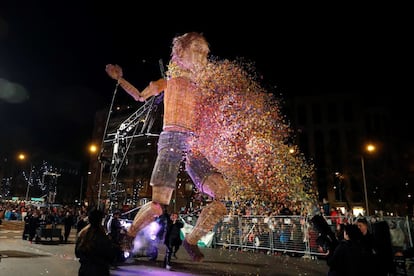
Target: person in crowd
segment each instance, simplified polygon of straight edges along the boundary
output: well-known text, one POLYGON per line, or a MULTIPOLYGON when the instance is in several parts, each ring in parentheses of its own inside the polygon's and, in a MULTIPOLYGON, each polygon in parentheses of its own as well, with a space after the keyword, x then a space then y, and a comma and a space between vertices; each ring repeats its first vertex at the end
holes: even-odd
POLYGON ((405 237, 404 233, 400 227, 398 226, 397 225, 395 221, 391 221, 389 224, 390 231, 391 241, 393 252, 393 254, 396 254, 398 252, 403 252, 405 243, 405 237))
POLYGON ((338 224, 336 226, 335 236, 336 236, 338 241, 339 241, 343 240, 344 236, 344 228, 346 224, 342 223, 338 224))
POLYGON ((100 209, 92 209, 88 216, 89 224, 81 230, 77 238, 75 248, 75 254, 78 259, 79 257, 80 267, 78 273, 79 276, 90 276, 94 275, 105 276, 110 276, 110 267, 116 255, 116 252, 111 241, 107 235, 102 223, 102 221, 104 214, 100 209))
POLYGON ((284 215, 288 216, 293 215, 293 214, 290 208, 284 203, 282 203, 281 206, 280 211, 280 215, 284 216, 282 215, 284 215))
POLYGON ((166 234, 168 221, 170 220, 170 214, 169 214, 167 209, 165 205, 164 208, 164 210, 162 215, 158 217, 156 221, 160 225, 160 229, 157 234, 157 237, 158 241, 164 242, 166 234))
POLYGON ((369 228, 368 220, 364 217, 359 217, 356 221, 357 226, 363 235, 360 238, 360 243, 362 251, 363 256, 366 258, 366 267, 375 267, 376 257, 377 252, 376 251, 375 244, 375 240, 373 235, 369 228))
POLYGON ((326 215, 330 215, 330 210, 331 210, 329 201, 325 198, 323 198, 322 205, 323 213, 326 215))
POLYGON ((196 154, 192 153, 191 142, 196 135, 196 113, 199 104, 196 97, 197 89, 197 82, 208 64, 209 45, 201 33, 191 32, 174 38, 167 80, 163 78, 153 82, 141 92, 131 84, 123 78, 121 66, 109 64, 106 67, 106 71, 110 77, 117 81, 120 86, 137 101, 143 101, 164 91, 164 105, 163 128, 158 141, 158 153, 151 178, 150 183, 152 187, 152 201, 141 207, 127 233, 131 244, 138 232, 163 213, 162 206, 170 203, 172 194, 176 187, 177 177, 181 162, 185 159, 187 172, 197 187, 205 194, 214 199, 208 206, 204 207, 194 228, 184 239, 183 246, 194 261, 202 261, 204 256, 197 245, 199 239, 210 231, 214 226, 227 212, 226 206, 220 201, 229 194, 229 187, 225 181, 223 175, 200 153, 196 154))
POLYGON ((30 220, 32 216, 32 211, 30 210, 28 210, 27 213, 24 218, 24 228, 22 236, 23 241, 24 240, 28 240, 30 235, 30 220))
POLYGON ((76 225, 77 235, 78 236, 80 231, 86 226, 88 225, 88 219, 85 212, 83 210, 79 215, 76 225))
POLYGON ((281 246, 284 250, 284 252, 282 253, 286 254, 287 252, 287 248, 290 236, 290 232, 288 226, 284 224, 281 224, 280 233, 280 238, 279 236, 281 246))
POLYGON ((357 219, 356 223, 362 234, 360 241, 362 249, 363 256, 366 261, 366 265, 364 267, 366 275, 386 275, 394 269, 392 261, 391 240, 388 224, 384 221, 382 221, 371 223, 372 230, 371 231, 368 221, 364 216, 357 219))
POLYGON ((74 224, 74 219, 72 214, 70 211, 66 211, 65 216, 63 219, 64 229, 64 242, 67 243, 68 243, 68 239, 70 234, 70 232, 74 224))
POLYGON ((369 228, 369 225, 367 219, 363 217, 361 217, 357 219, 356 223, 358 227, 362 234, 361 239, 360 237, 360 242, 364 252, 368 255, 376 254, 375 249, 375 240, 373 235, 369 228))
POLYGON ((167 248, 165 257, 164 261, 164 265, 167 269, 171 269, 171 257, 174 256, 177 260, 177 258, 176 254, 179 249, 182 242, 180 235, 181 228, 185 227, 184 226, 183 222, 180 221, 177 213, 172 213, 168 219, 167 221, 166 232, 164 242, 167 248))
POLYGON ((382 275, 384 276, 393 275, 395 271, 394 258, 391 241, 390 229, 388 223, 385 221, 378 220, 374 223, 371 223, 372 228, 372 232, 374 236, 375 243, 374 243, 376 254, 376 262, 378 271, 375 275, 381 276, 382 275))
MULTIPOLYGON (((338 240, 336 235, 335 232, 333 232, 331 227, 327 222, 326 218, 321 215, 316 215, 310 220, 313 228, 319 232, 317 239, 316 237, 316 242, 318 247, 317 251, 321 253, 326 253, 333 254, 334 250, 338 244, 338 240)), ((329 255, 327 256, 329 259, 329 255)))
POLYGON ((329 215, 331 222, 331 228, 333 232, 336 232, 337 230, 337 225, 340 224, 340 216, 338 211, 335 207, 331 207, 329 215))
POLYGON ((15 209, 13 209, 10 214, 9 219, 10 220, 18 220, 18 215, 15 209))
POLYGON ((115 210, 112 215, 112 219, 110 221, 108 236, 109 236, 113 244, 117 251, 117 255, 115 261, 115 263, 122 262, 124 261, 124 256, 123 251, 121 247, 122 238, 125 232, 125 230, 121 224, 120 218, 121 214, 120 210, 115 210))
POLYGON ((35 210, 30 218, 29 223, 29 241, 32 242, 35 237, 36 239, 36 236, 38 229, 40 226, 40 220, 39 211, 37 210, 35 210))
POLYGON ((344 225, 343 238, 334 250, 333 254, 330 254, 329 249, 326 255, 328 256, 327 260, 327 264, 329 267, 328 276, 349 276, 370 275, 368 274, 363 274, 363 270, 360 269, 366 265, 363 258, 362 251, 359 241, 361 238, 362 234, 357 225, 353 224, 344 225))

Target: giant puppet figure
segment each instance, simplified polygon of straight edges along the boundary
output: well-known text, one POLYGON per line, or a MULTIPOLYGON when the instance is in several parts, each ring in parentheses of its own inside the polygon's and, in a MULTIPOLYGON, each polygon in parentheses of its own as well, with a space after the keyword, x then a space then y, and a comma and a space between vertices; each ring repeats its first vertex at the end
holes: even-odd
POLYGON ((198 240, 210 231, 214 226, 227 212, 221 200, 225 199, 234 202, 254 202, 260 205, 287 203, 299 209, 304 216, 318 210, 317 193, 313 184, 313 167, 306 159, 299 149, 291 144, 291 130, 282 113, 274 93, 270 93, 259 84, 257 76, 248 63, 210 58, 208 45, 204 37, 198 33, 187 33, 173 39, 171 59, 168 65, 167 78, 152 82, 141 93, 122 77, 122 69, 117 65, 107 65, 106 72, 114 79, 137 101, 143 101, 164 91, 164 115, 163 129, 158 141, 158 154, 151 178, 152 192, 152 202, 148 203, 140 208, 128 233, 131 239, 150 222, 156 217, 162 214, 162 205, 168 205, 175 187, 180 164, 185 159, 185 168, 199 192, 210 196, 213 200, 210 204, 204 207, 192 232, 186 235, 183 245, 193 260, 200 261, 204 258, 197 245, 198 240))
POLYGON ((106 71, 110 77, 118 81, 121 87, 137 101, 143 101, 164 91, 164 107, 163 128, 158 141, 158 153, 150 181, 152 188, 152 201, 141 207, 128 231, 127 235, 132 239, 142 229, 162 214, 163 206, 169 204, 176 185, 180 164, 185 159, 187 172, 198 189, 213 198, 212 202, 203 209, 192 232, 187 235, 183 242, 183 246, 194 261, 201 261, 204 257, 197 245, 198 240, 210 231, 214 226, 227 212, 226 207, 221 201, 228 193, 229 188, 222 175, 210 163, 202 154, 193 155, 191 149, 191 140, 198 135, 195 131, 197 103, 195 95, 197 91, 197 84, 196 80, 198 72, 202 72, 208 63, 209 46, 204 36, 198 33, 192 32, 174 38, 173 41, 170 68, 176 68, 175 73, 166 79, 162 79, 152 82, 141 92, 123 78, 122 69, 117 65, 106 65, 106 71))

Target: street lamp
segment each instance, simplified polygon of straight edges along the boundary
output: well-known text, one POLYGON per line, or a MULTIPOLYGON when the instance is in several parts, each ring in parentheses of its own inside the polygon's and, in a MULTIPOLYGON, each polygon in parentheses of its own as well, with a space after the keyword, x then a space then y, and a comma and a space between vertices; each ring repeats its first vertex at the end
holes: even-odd
POLYGON ((89 152, 92 154, 96 154, 96 153, 98 149, 98 148, 95 144, 91 144, 89 147, 89 152))
MULTIPOLYGON (((369 207, 368 202, 367 187, 365 170, 365 166, 364 157, 362 153, 361 158, 361 163, 363 180, 364 190, 365 203, 366 207, 367 216, 369 216, 369 207)), ((375 145, 371 144, 367 144, 365 148, 365 152, 366 151, 369 153, 371 153, 375 151, 375 145)))
POLYGON ((18 158, 18 159, 22 161, 26 160, 26 155, 23 153, 19 153, 18 158))

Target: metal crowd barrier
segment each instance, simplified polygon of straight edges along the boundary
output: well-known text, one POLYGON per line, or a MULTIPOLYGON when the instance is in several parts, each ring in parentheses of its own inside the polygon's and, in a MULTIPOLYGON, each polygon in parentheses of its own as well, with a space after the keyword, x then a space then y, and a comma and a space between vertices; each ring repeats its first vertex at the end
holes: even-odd
MULTIPOLYGON (((212 247, 222 247, 230 249, 246 251, 261 252, 268 254, 286 254, 314 258, 312 257, 324 254, 318 250, 317 240, 319 233, 313 226, 311 222, 311 217, 293 216, 273 216, 269 217, 261 216, 227 216, 217 224, 213 230, 215 234, 212 243, 212 247)), ((380 219, 389 223, 393 222, 397 228, 401 229, 405 236, 403 249, 405 250, 413 247, 412 235, 413 225, 411 221, 408 217, 384 217, 380 219)), ((348 222, 354 223, 357 218, 340 216, 336 217, 325 216, 328 224, 335 233, 337 229, 337 224, 348 222)), ((185 221, 194 225, 197 219, 195 216, 185 215, 185 221)), ((367 220, 371 223, 379 219, 374 217, 367 217, 367 220)))

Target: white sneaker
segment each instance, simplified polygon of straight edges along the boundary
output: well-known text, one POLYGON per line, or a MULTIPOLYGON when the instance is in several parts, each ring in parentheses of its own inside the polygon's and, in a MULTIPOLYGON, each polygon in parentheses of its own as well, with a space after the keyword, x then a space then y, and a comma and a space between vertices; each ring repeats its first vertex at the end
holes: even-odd
POLYGON ((169 265, 165 265, 167 266, 165 267, 167 270, 171 270, 173 268, 169 265))

